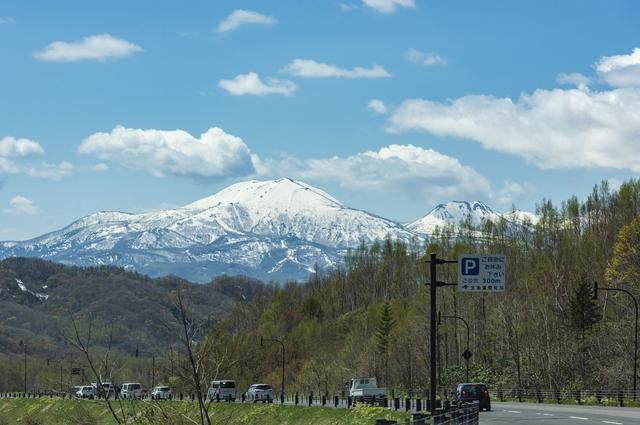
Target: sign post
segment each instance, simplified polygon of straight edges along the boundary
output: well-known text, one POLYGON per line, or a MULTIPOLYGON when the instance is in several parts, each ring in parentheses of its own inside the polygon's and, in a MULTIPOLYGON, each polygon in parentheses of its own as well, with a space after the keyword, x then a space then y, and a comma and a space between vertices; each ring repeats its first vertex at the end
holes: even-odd
POLYGON ((469 292, 504 292, 506 283, 506 255, 476 255, 464 254, 459 256, 458 263, 458 283, 457 287, 458 291, 469 292))

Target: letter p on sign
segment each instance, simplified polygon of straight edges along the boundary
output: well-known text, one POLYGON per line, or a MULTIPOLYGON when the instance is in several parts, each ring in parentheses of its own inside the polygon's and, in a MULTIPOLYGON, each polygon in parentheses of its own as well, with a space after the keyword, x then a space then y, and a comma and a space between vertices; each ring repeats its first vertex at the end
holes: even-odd
POLYGON ((475 276, 479 275, 480 271, 480 262, 479 258, 472 258, 466 257, 468 258, 462 258, 462 274, 468 276, 475 276))

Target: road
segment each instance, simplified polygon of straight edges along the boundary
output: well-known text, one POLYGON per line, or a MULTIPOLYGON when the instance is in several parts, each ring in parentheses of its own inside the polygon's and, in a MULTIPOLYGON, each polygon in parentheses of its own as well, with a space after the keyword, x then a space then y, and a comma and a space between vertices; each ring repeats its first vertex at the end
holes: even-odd
POLYGON ((640 409, 634 408, 623 408, 588 406, 576 406, 545 404, 511 403, 492 402, 492 412, 480 412, 480 425, 508 424, 556 425, 561 424, 575 424, 623 425, 640 424, 640 409))

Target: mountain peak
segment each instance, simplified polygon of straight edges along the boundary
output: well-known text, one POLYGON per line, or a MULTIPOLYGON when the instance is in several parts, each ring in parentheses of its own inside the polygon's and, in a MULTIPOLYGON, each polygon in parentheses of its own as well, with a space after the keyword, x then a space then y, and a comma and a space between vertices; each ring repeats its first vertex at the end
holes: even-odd
POLYGON ((326 208, 344 208, 343 204, 325 192, 308 184, 289 178, 279 178, 281 179, 263 181, 253 180, 236 183, 211 196, 199 200, 185 206, 186 209, 206 209, 226 204, 258 205, 262 208, 290 209, 325 207, 326 208))
POLYGON ((488 220, 495 221, 499 220, 500 215, 496 213, 484 202, 478 200, 473 202, 463 201, 452 201, 438 205, 425 216, 407 225, 409 229, 416 232, 429 234, 433 232, 436 227, 442 228, 448 225, 455 225, 465 220, 470 219, 473 224, 479 224, 483 221, 488 220))

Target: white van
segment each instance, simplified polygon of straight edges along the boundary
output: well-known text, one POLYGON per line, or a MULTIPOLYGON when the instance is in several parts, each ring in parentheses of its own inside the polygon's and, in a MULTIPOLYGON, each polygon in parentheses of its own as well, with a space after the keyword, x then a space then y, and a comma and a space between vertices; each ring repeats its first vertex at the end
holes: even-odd
POLYGON ((210 401, 220 400, 229 401, 236 401, 236 385, 234 380, 213 380, 210 384, 208 391, 208 396, 210 401))
POLYGON ((121 388, 120 395, 123 399, 137 399, 141 398, 142 394, 142 387, 140 383, 124 383, 121 388))

